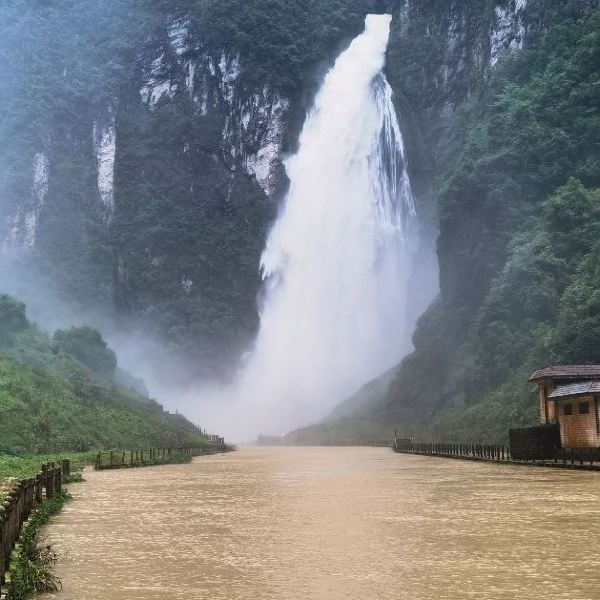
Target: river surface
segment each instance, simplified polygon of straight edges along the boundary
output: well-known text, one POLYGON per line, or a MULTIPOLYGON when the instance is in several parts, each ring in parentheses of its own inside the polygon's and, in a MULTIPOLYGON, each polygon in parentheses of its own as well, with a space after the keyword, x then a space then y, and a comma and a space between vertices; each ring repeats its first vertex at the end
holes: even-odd
POLYGON ((398 455, 385 448, 248 448, 235 453, 197 458, 192 464, 117 471, 86 472, 87 482, 70 486, 75 499, 49 526, 46 537, 62 555, 56 568, 65 589, 54 600, 241 600, 393 600, 532 599, 597 600, 600 596, 600 474, 398 455))

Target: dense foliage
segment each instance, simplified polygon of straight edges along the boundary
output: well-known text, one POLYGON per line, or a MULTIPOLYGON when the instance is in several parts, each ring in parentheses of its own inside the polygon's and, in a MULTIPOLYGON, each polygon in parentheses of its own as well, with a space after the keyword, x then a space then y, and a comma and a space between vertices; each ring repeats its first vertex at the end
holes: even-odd
POLYGON ((600 52, 600 12, 580 11, 562 17, 531 47, 504 59, 493 72, 481 95, 456 112, 451 130, 442 141, 439 204, 440 235, 438 243, 441 298, 422 318, 415 339, 416 353, 406 359, 392 388, 391 405, 408 409, 420 419, 433 417, 436 437, 503 440, 509 426, 534 422, 537 410, 534 389, 526 380, 531 369, 553 363, 591 363, 600 361, 600 346, 597 341, 600 319, 597 234, 600 221, 600 153, 600 106, 598 99, 600 52))
POLYGON ((377 11, 382 3, 375 0, 255 0, 251 2, 244 0, 202 0, 193 4, 192 9, 202 39, 217 47, 224 46, 241 53, 244 58, 242 77, 240 83, 262 87, 266 82, 287 92, 301 91, 311 70, 320 63, 327 62, 340 42, 352 38, 361 31, 365 14, 377 11))
POLYGON ((83 326, 79 327, 74 327, 67 330, 57 330, 53 336, 53 340, 57 345, 58 349, 63 352, 71 355, 88 367, 94 372, 109 379, 114 377, 117 364, 117 359, 115 353, 107 345, 98 331, 88 326, 83 326))
POLYGON ((25 305, 6 295, 0 295, 0 344, 8 344, 19 331, 26 329, 28 325, 25 310, 25 305))

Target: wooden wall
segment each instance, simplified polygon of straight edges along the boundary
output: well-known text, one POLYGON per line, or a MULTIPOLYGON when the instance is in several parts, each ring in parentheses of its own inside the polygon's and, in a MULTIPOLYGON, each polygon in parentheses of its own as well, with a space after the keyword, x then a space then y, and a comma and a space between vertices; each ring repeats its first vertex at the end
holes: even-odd
POLYGON ((599 430, 600 420, 600 416, 598 410, 598 404, 595 396, 581 396, 562 399, 556 402, 548 402, 548 407, 554 403, 558 410, 558 418, 560 429, 562 446, 565 448, 591 448, 600 446, 600 434, 599 430), (587 402, 589 411, 586 413, 582 414, 581 407, 587 402), (566 414, 565 407, 571 406, 571 414, 566 414))

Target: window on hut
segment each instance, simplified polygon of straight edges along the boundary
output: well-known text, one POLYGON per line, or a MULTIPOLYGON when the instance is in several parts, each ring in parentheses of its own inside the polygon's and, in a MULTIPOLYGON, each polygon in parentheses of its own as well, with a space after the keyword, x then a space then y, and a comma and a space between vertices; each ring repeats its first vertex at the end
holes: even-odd
POLYGON ((572 404, 565 404, 563 407, 563 414, 568 416, 573 414, 573 409, 572 404))
POLYGON ((587 402, 580 402, 579 405, 579 414, 588 414, 589 412, 589 402, 585 401, 587 402))

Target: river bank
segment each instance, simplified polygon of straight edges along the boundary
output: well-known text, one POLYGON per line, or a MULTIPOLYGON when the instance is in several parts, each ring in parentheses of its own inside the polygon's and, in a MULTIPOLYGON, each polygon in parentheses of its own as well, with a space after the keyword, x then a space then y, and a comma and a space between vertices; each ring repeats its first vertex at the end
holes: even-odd
POLYGON ((569 599, 594 600, 599 585, 600 523, 597 513, 600 497, 597 474, 458 461, 395 454, 387 448, 246 448, 234 453, 196 458, 191 464, 141 469, 85 473, 87 481, 72 488, 74 499, 47 529, 47 537, 61 556, 56 569, 65 589, 57 596, 46 596, 47 600, 103 600, 111 589, 111 600, 214 599, 285 600, 387 599, 391 596, 421 600, 469 598, 569 599))
POLYGON ((96 454, 95 452, 84 452, 80 453, 42 454, 35 454, 19 456, 0 454, 0 499, 4 491, 10 488, 14 480, 21 480, 33 477, 39 472, 42 464, 57 463, 65 459, 69 459, 72 472, 80 471, 85 465, 93 464, 96 454))
POLYGON ((83 482, 82 469, 93 462, 95 470, 130 468, 190 463, 194 457, 232 451, 234 447, 226 444, 219 436, 218 443, 209 443, 199 447, 138 449, 126 452, 122 451, 75 453, 59 460, 53 455, 32 455, 19 457, 0 455, 0 540, 0 599, 23 600, 41 592, 58 591, 60 584, 52 569, 56 556, 50 545, 45 545, 40 535, 41 530, 51 517, 59 513, 65 503, 71 499, 70 493, 62 491, 62 484, 83 482))

